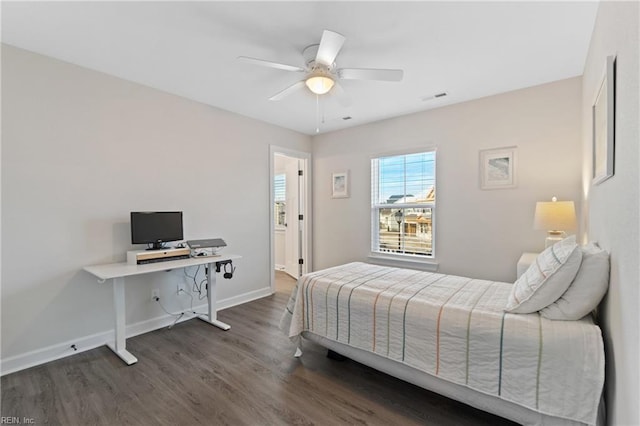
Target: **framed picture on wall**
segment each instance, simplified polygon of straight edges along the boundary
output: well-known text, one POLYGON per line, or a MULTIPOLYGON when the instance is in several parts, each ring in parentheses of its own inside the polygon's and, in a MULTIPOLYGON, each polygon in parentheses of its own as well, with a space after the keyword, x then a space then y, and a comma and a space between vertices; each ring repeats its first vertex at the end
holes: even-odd
POLYGON ((615 56, 608 56, 606 62, 604 75, 598 87, 592 108, 592 121, 593 169, 592 180, 593 184, 599 184, 614 175, 615 114, 615 70, 616 60, 615 56))
POLYGON ((332 198, 349 198, 348 183, 348 172, 337 172, 332 174, 332 198))
POLYGON ((480 173, 480 185, 481 189, 495 189, 516 188, 516 174, 517 146, 508 147, 483 150, 480 151, 480 163, 479 167, 480 173))

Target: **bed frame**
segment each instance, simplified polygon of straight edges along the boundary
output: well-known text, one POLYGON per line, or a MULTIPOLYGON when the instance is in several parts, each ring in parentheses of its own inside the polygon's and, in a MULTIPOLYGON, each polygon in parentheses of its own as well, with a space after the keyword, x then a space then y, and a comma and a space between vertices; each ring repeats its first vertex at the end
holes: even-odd
MULTIPOLYGON (((374 353, 337 342, 305 330, 302 335, 306 339, 348 358, 417 386, 479 409, 513 421, 525 426, 534 425, 563 426, 583 426, 586 424, 539 413, 510 402, 439 378, 390 359, 378 355, 374 353)), ((606 426, 606 413, 604 407, 604 399, 601 398, 598 413, 597 426, 606 426)), ((300 357, 303 353, 302 348, 297 348, 295 356, 300 357)))

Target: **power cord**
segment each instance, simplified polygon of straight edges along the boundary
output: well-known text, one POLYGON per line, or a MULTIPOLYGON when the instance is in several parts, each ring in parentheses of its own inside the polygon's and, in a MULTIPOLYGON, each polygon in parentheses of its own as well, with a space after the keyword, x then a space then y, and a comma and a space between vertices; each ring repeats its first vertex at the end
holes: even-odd
POLYGON ((165 309, 165 308, 160 301, 160 298, 156 296, 154 299, 160 306, 164 312, 171 316, 175 316, 176 317, 172 324, 167 328, 171 330, 173 326, 183 317, 185 313, 183 312, 176 314, 171 313, 165 309))
MULTIPOLYGON (((186 277, 193 281, 192 291, 198 293, 198 300, 202 300, 207 297, 207 293, 208 289, 206 284, 207 282, 208 267, 204 266, 204 277, 200 280, 197 278, 202 265, 198 265, 194 274, 190 275, 184 267, 183 272, 186 277)), ((223 278, 228 279, 232 279, 236 269, 231 260, 224 260, 226 261, 215 262, 215 272, 219 273, 223 271, 223 278)), ((191 297, 190 306, 190 312, 195 315, 204 315, 193 311, 193 305, 194 295, 185 289, 180 289, 191 297)), ((180 314, 171 314, 163 307, 158 298, 154 299, 157 301, 165 312, 170 315, 179 315, 170 328, 184 315, 184 311, 180 314)))
POLYGON ((190 297, 190 307, 189 311, 194 314, 196 314, 196 313, 193 309, 193 302, 194 298, 192 293, 182 288, 181 288, 179 292, 179 295, 181 291, 190 297))
MULTIPOLYGON (((206 292, 203 291, 203 284, 206 283, 206 266, 205 269, 205 277, 198 282, 197 276, 200 270, 201 266, 202 265, 198 265, 196 271, 193 276, 192 276, 187 273, 187 268, 184 269, 184 274, 193 281, 192 290, 198 293, 198 299, 201 300, 206 297, 206 292)), ((206 285, 204 286, 205 290, 206 290, 206 285)))
POLYGON ((205 313, 200 313, 195 311, 193 307, 193 305, 194 297, 192 293, 184 289, 182 289, 180 290, 189 296, 190 296, 191 300, 190 301, 190 306, 189 313, 196 316, 204 315, 208 315, 205 313))

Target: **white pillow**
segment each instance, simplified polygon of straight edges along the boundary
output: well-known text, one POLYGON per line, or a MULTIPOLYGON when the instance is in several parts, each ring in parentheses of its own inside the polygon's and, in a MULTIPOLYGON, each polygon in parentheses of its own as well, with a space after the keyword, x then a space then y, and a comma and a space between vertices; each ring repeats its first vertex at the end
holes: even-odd
POLYGON ((512 290, 505 311, 515 313, 530 313, 538 311, 556 301, 568 288, 576 275, 582 261, 582 252, 576 243, 575 236, 570 236, 546 249, 538 255, 535 261, 515 283, 512 290))
POLYGON ((577 320, 588 314, 596 308, 606 293, 609 282, 609 254, 594 243, 590 243, 582 248, 583 257, 581 265, 575 278, 564 294, 553 303, 540 311, 541 315, 547 318, 557 320, 577 320))

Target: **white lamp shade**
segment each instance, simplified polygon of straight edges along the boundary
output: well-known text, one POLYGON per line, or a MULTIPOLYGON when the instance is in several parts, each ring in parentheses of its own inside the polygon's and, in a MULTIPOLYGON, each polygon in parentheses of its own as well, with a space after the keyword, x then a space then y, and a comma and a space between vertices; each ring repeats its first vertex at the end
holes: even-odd
POLYGON ((534 221, 534 229, 538 230, 555 231, 564 231, 576 228, 576 217, 574 201, 552 201, 550 202, 537 202, 536 207, 534 221))
POLYGON ((326 76, 322 75, 317 75, 309 78, 304 82, 310 90, 315 94, 321 95, 329 92, 334 85, 334 80, 326 76))

